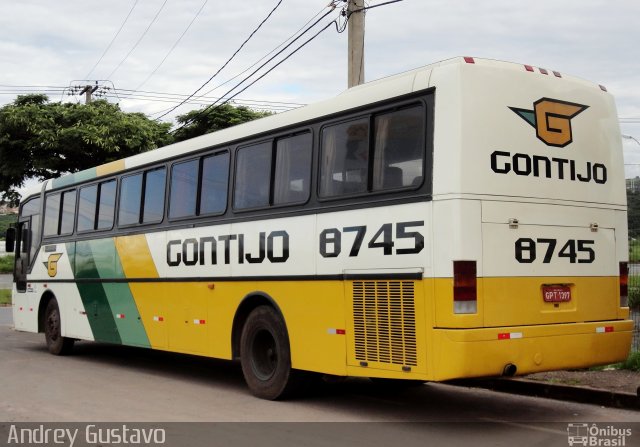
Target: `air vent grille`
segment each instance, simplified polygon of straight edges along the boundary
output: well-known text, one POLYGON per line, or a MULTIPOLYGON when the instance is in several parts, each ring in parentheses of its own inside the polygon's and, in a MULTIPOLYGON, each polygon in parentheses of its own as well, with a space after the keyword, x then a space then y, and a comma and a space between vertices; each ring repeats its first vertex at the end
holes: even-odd
POLYGON ((414 293, 415 287, 413 281, 353 281, 353 305, 355 349, 356 360, 362 361, 413 366, 417 365, 416 328, 414 293))

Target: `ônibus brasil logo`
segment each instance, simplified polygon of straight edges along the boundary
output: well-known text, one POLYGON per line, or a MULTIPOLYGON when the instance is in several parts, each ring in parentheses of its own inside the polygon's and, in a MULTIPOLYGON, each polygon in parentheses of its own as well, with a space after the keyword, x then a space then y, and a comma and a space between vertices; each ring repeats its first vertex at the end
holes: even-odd
POLYGON ((533 110, 524 109, 513 107, 508 107, 530 125, 536 129, 536 134, 539 139, 549 146, 564 147, 572 142, 572 135, 571 120, 589 107, 588 106, 549 98, 542 98, 535 102, 533 110))

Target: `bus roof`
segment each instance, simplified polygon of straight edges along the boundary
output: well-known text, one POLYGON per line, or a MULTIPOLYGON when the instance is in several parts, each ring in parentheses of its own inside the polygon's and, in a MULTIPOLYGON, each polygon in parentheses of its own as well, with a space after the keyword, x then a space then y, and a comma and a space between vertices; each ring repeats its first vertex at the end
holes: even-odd
MULTIPOLYGON (((65 175, 47 183, 46 190, 53 189, 70 185, 141 166, 161 160, 173 158, 203 149, 232 143, 241 139, 262 134, 274 130, 304 123, 315 119, 380 101, 436 86, 432 84, 432 71, 445 67, 449 69, 471 63, 493 66, 498 69, 529 70, 530 66, 519 64, 479 58, 457 57, 369 82, 346 90, 336 97, 289 111, 270 116, 176 143, 72 174, 65 175)), ((24 198, 40 193, 43 183, 25 189, 24 198)), ((592 87, 597 85, 579 79, 560 75, 564 78, 583 83, 592 87)))

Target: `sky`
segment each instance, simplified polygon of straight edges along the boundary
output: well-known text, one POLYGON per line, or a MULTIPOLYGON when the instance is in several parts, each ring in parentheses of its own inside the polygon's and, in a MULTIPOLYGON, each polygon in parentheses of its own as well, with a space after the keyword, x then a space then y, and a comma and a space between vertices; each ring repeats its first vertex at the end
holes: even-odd
MULTIPOLYGON (((17 92, 47 92, 54 101, 81 101, 69 87, 90 83, 111 88, 106 92, 110 101, 118 102, 124 111, 139 111, 166 121, 214 99, 201 99, 162 116, 178 100, 197 91, 225 63, 276 5, 276 10, 226 67, 197 94, 212 97, 221 96, 259 65, 232 81, 224 84, 270 53, 319 14, 331 13, 289 49, 302 43, 339 15, 342 4, 332 12, 327 0, 246 0, 234 2, 215 0, 111 0, 105 3, 89 0, 0 0, 0 106, 14 100, 17 92)), ((640 0, 482 0, 405 0, 371 9, 366 13, 365 80, 380 78, 456 56, 471 56, 510 61, 555 70, 602 84, 615 96, 623 134, 636 139, 623 139, 627 177, 640 174, 640 0)), ((236 103, 281 110, 333 97, 347 88, 347 35, 330 26, 311 42, 237 97, 236 103)), ((387 0, 368 0, 368 6, 379 5, 387 0)))

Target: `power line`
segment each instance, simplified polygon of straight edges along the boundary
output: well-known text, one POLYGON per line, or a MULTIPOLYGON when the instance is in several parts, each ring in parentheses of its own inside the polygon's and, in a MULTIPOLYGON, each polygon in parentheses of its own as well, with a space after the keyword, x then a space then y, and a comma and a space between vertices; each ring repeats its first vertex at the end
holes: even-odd
MULTIPOLYGON (((191 123, 200 116, 210 110, 214 110, 224 105, 253 85, 276 68, 317 37, 332 25, 335 25, 337 30, 339 31, 338 25, 336 20, 333 20, 325 25, 322 29, 286 56, 280 61, 256 79, 241 90, 229 97, 223 102, 213 109, 212 107, 216 106, 217 101, 202 110, 189 120, 185 121, 182 125, 173 131, 174 133, 191 123)), ((248 76, 227 92, 221 97, 225 97, 242 84, 294 43, 307 32, 314 27, 320 21, 333 11, 329 11, 286 46, 275 55, 248 76)))
MULTIPOLYGON (((140 90, 122 89, 118 89, 122 96, 131 95, 131 94, 140 95, 151 95, 168 97, 177 98, 183 99, 189 95, 185 94, 174 93, 164 92, 146 91, 140 90)), ((293 105, 298 106, 302 106, 307 104, 282 101, 251 100, 246 99, 243 101, 253 101, 269 103, 293 105)), ((195 98, 192 98, 192 100, 196 100, 203 99, 203 100, 210 99, 215 100, 221 98, 217 97, 199 96, 195 98)))
MULTIPOLYGON (((265 62, 250 74, 243 79, 222 96, 223 99, 225 97, 230 93, 248 80, 264 67, 285 51, 305 34, 317 25, 322 20, 333 11, 333 9, 323 15, 288 44, 265 62)), ((194 120, 209 109, 217 104, 217 100, 215 102, 204 109, 189 121, 184 123, 180 128, 176 129, 176 131, 183 127, 194 120)), ((280 63, 287 59, 298 50, 302 47, 299 47, 283 59, 280 63)), ((240 93, 236 93, 235 95, 223 102, 220 106, 224 105, 228 101, 240 93)), ((165 113, 156 119, 157 120, 168 114, 171 110, 165 113)), ((334 21, 329 22, 328 26, 336 22, 334 21)), ((266 72, 269 73, 274 67, 266 72)), ((258 80, 263 78, 263 74, 258 80)), ((322 31, 329 27, 327 26, 322 31)), ((256 82, 254 82, 249 85, 252 85, 256 82)))
MULTIPOLYGON (((120 100, 127 99, 157 101, 178 103, 182 101, 182 98, 178 98, 169 96, 157 95, 142 95, 134 93, 125 93, 119 92, 118 97, 120 100)), ((257 100, 237 99, 236 102, 248 105, 260 104, 261 105, 269 105, 278 108, 296 108, 304 105, 305 104, 278 102, 265 100, 257 100)), ((200 100, 193 98, 188 102, 192 104, 209 105, 211 100, 219 101, 226 98, 216 98, 208 97, 209 100, 200 100)))
MULTIPOLYGON (((284 45, 306 27, 310 23, 317 17, 319 16, 326 7, 326 6, 322 8, 311 18, 295 32, 290 36, 270 51, 257 61, 238 74, 204 93, 201 97, 203 97, 211 93, 221 87, 236 79, 257 65, 277 50, 284 45)), ((335 9, 334 2, 338 1, 344 1, 342 0, 335 0, 329 5, 334 7, 332 10, 335 9)))
MULTIPOLYGON (((268 110, 276 112, 282 112, 292 110, 300 106, 290 106, 259 103, 246 103, 239 99, 232 101, 235 105, 248 108, 255 110, 268 110)), ((141 98, 133 96, 125 99, 134 100, 138 100, 148 102, 169 103, 174 104, 180 102, 174 99, 152 98, 145 97, 141 98)), ((193 104, 205 106, 209 104, 208 102, 189 102, 193 104)), ((104 97, 116 99, 117 97, 108 94, 104 97)))
POLYGON ((351 11, 350 14, 356 13, 359 12, 364 11, 378 7, 387 5, 403 1, 404 0, 392 0, 370 6, 366 6, 362 8, 355 10, 351 11))
POLYGON ((0 88, 67 88, 64 86, 58 86, 38 85, 0 85, 0 88))
POLYGON ((156 14, 142 34, 130 50, 126 55, 118 64, 106 78, 110 80, 115 73, 121 66, 137 47, 143 39, 157 19, 161 12, 164 8, 168 0, 164 0, 161 6, 156 13, 156 14))
POLYGON ((201 6, 188 25, 169 50, 161 61, 141 83, 137 86, 135 90, 139 89, 145 84, 149 81, 149 80, 157 71, 164 63, 177 46, 193 24, 204 8, 208 2, 208 0, 204 0, 203 4, 201 6))
MULTIPOLYGON (((277 4, 252 32, 249 36, 223 65, 223 66, 216 71, 208 80, 186 99, 189 99, 197 94, 201 90, 227 66, 241 50, 245 45, 271 16, 281 4, 283 0, 279 0, 277 4)), ((175 106, 174 108, 166 112, 156 119, 160 119, 186 102, 184 99, 184 102, 175 106)))
POLYGON ((98 60, 85 77, 88 79, 91 74, 99 64, 102 60, 111 47, 122 30, 139 1, 140 0, 135 0, 135 1, 129 12, 122 23, 120 27, 98 60))

